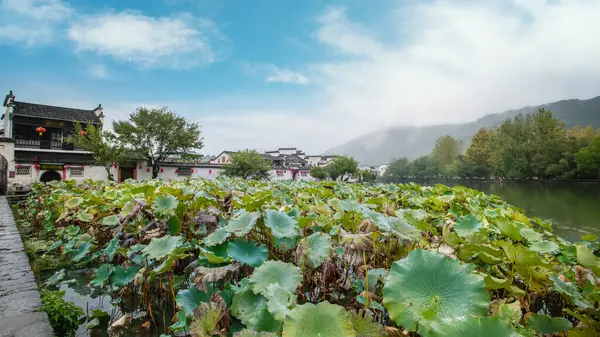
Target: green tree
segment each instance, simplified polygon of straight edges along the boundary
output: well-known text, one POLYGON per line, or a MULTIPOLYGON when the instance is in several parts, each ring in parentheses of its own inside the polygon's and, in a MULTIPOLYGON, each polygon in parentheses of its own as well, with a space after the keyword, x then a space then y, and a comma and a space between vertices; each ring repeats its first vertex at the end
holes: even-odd
POLYGON ((410 175, 418 179, 422 179, 430 177, 437 177, 437 168, 432 162, 429 156, 421 156, 416 159, 411 163, 410 168, 410 175))
POLYGON ((460 153, 461 142, 453 137, 447 135, 441 137, 436 140, 436 143, 432 151, 431 156, 432 161, 441 169, 448 165, 452 164, 457 157, 460 153))
POLYGON ((378 176, 378 172, 376 170, 370 169, 359 169, 358 171, 357 169, 357 174, 359 182, 364 183, 370 183, 375 182, 378 176))
POLYGON ((473 177, 484 178, 489 178, 491 173, 490 160, 492 150, 491 145, 493 137, 493 131, 481 127, 473 136, 469 147, 466 149, 464 158, 467 169, 468 166, 468 175, 473 177))
POLYGON ((271 164, 266 160, 257 152, 253 150, 245 150, 243 151, 231 154, 231 163, 224 166, 223 174, 232 177, 240 177, 244 179, 251 179, 260 180, 269 178, 269 172, 271 169, 271 164))
POLYGON ((196 123, 189 122, 183 117, 178 116, 172 111, 165 107, 157 109, 150 109, 140 106, 134 113, 130 114, 128 121, 113 122, 113 128, 117 141, 135 157, 146 160, 152 168, 152 176, 156 179, 162 162, 173 156, 183 160, 199 158, 197 154, 193 153, 194 150, 199 150, 204 146, 200 134, 200 126, 196 123))
POLYGON ((408 178, 412 174, 411 169, 411 164, 408 159, 404 157, 404 158, 393 159, 389 166, 386 170, 383 176, 383 181, 396 182, 408 178))
POLYGON ((563 157, 568 149, 567 144, 567 140, 563 122, 553 117, 552 112, 542 108, 532 115, 532 129, 530 133, 531 139, 531 165, 533 176, 540 178, 549 178, 565 173, 556 171, 556 167, 563 167, 558 163, 563 157), (553 164, 553 170, 549 171, 547 169, 553 164))
POLYGON ((583 148, 576 153, 575 156, 577 168, 583 175, 587 177, 591 177, 600 178, 600 137, 598 137, 594 140, 593 140, 589 146, 583 148))
POLYGON ((85 150, 91 152, 95 162, 105 168, 109 180, 113 180, 113 177, 111 168, 115 162, 120 162, 124 157, 124 150, 119 144, 115 142, 115 137, 112 133, 105 131, 104 132, 99 128, 93 125, 87 125, 84 129, 80 123, 76 122, 75 125, 75 134, 68 140, 77 147, 85 150))
POLYGON ((325 168, 321 167, 312 167, 310 171, 310 175, 314 178, 318 180, 324 180, 328 178, 329 177, 329 173, 328 172, 325 168))
POLYGON ((335 180, 340 179, 348 179, 357 171, 358 163, 354 158, 341 156, 342 157, 337 157, 333 160, 325 167, 331 179, 335 180))
POLYGON ((533 171, 531 166, 532 148, 532 142, 530 134, 532 127, 532 116, 520 114, 513 118, 505 121, 499 126, 494 135, 491 147, 493 149, 490 157, 490 161, 493 174, 511 179, 524 179, 533 177, 533 171))

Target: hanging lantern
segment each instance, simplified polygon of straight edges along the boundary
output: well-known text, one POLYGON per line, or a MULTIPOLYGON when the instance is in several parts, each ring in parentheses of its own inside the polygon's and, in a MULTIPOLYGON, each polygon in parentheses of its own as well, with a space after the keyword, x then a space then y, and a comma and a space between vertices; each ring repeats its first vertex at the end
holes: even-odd
POLYGON ((84 168, 84 166, 80 166, 80 169, 83 170, 84 168))
POLYGON ((23 166, 21 164, 17 164, 16 166, 17 168, 21 168, 23 166))
POLYGON ((176 168, 175 173, 178 173, 178 169, 177 170, 176 168))
POLYGON ((35 131, 40 135, 38 136, 42 136, 44 132, 45 134, 46 130, 44 127, 40 126, 36 128, 35 131))
POLYGON ((287 171, 284 171, 284 173, 287 173, 287 171))
POLYGON ((117 166, 117 162, 115 161, 113 161, 113 166, 116 170, 117 166))
POLYGON ((150 168, 148 168, 147 167, 146 172, 150 172, 150 168))
POLYGON ((210 175, 212 172, 212 170, 210 168, 208 172, 210 175))
POLYGON ((191 171, 192 174, 196 171, 192 168, 191 171))
POLYGON ((39 173, 40 167, 40 165, 36 163, 35 165, 34 163, 34 167, 37 173, 38 171, 39 173))
POLYGON ((161 173, 165 171, 164 170, 163 168, 160 168, 160 171, 161 173))
POLYGON ((80 133, 82 136, 86 136, 87 134, 88 133, 84 130, 81 130, 80 133))
POLYGON ((72 167, 70 165, 66 165, 65 167, 66 169, 70 169, 72 167))

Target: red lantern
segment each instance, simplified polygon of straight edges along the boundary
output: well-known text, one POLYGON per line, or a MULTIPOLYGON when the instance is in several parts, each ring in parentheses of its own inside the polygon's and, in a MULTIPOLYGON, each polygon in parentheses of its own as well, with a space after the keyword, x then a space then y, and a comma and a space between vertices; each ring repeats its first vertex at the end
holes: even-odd
POLYGON ((116 170, 117 166, 117 162, 115 161, 113 161, 113 166, 116 170))
POLYGON ((45 134, 46 130, 44 127, 40 126, 36 128, 35 131, 40 135, 38 136, 42 136, 44 132, 45 134))
POLYGON ((178 173, 178 169, 177 170, 176 168, 175 173, 178 173))
POLYGON ((21 168, 23 166, 21 164, 17 164, 16 166, 17 168, 21 168))
POLYGON ((163 168, 160 168, 160 171, 161 173, 165 171, 164 170, 163 168))
POLYGON ((150 168, 148 168, 147 167, 146 172, 150 172, 150 168))
POLYGON ((79 166, 81 167, 79 168, 83 170, 84 168, 84 166, 79 166))
POLYGON ((194 173, 196 171, 193 169, 191 169, 191 173, 194 173))
POLYGON ((70 169, 71 166, 70 165, 66 165, 65 167, 66 169, 70 169))
POLYGON ((284 173, 287 173, 287 171, 284 171, 284 173))
POLYGON ((82 136, 86 136, 87 134, 88 133, 84 130, 81 130, 80 133, 82 136))
POLYGON ((211 174, 212 172, 212 170, 210 168, 208 173, 211 174))

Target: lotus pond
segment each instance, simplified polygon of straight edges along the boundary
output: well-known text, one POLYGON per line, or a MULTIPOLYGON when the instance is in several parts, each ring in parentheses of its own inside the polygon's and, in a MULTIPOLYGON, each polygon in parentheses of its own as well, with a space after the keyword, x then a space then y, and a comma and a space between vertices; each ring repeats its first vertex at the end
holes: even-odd
MULTIPOLYGON (((82 307, 79 331, 94 336, 206 336, 267 337, 500 336, 534 336, 557 333, 562 336, 597 336, 600 329, 600 262, 598 239, 590 234, 574 244, 553 234, 551 224, 538 218, 529 218, 519 209, 496 197, 462 187, 424 187, 414 184, 372 186, 329 182, 260 182, 229 179, 146 182, 114 183, 88 181, 79 185, 71 181, 36 186, 25 203, 15 211, 32 264, 41 286, 50 290, 63 289, 68 302, 74 292, 95 298, 98 305, 82 307)), ((62 331, 55 326, 58 335, 74 335, 74 330, 62 331)))

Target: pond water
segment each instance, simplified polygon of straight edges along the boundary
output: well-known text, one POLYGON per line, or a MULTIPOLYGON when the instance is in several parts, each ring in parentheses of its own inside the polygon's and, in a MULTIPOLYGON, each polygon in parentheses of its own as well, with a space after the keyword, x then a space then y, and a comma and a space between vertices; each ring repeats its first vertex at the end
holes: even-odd
POLYGON ((552 222, 555 234, 572 241, 580 240, 581 235, 592 233, 600 237, 600 185, 593 183, 543 183, 539 182, 523 183, 459 181, 442 183, 449 186, 461 185, 487 193, 499 196, 507 202, 522 209, 531 217, 536 216, 552 222))

